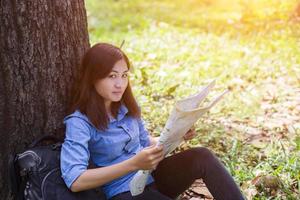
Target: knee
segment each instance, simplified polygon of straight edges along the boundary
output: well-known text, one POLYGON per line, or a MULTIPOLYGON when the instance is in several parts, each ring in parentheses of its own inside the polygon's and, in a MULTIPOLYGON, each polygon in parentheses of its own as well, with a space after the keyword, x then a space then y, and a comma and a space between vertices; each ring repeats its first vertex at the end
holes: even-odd
POLYGON ((194 158, 198 161, 205 161, 213 159, 215 159, 215 157, 212 151, 205 147, 195 147, 197 148, 192 148, 191 150, 194 158))

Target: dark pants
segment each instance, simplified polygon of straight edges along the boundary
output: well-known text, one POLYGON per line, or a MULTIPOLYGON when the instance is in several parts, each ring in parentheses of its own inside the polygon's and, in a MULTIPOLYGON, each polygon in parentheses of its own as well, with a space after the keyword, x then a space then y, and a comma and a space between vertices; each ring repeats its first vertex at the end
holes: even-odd
POLYGON ((142 194, 132 197, 129 191, 118 195, 112 198, 114 200, 154 200, 168 200, 176 198, 178 196, 191 186, 196 179, 203 179, 203 180, 210 192, 216 200, 242 200, 244 199, 238 187, 231 176, 212 152, 205 148, 202 147, 198 148, 193 148, 168 157, 161 161, 157 167, 157 168, 152 174, 155 180, 155 183, 147 186, 142 194))

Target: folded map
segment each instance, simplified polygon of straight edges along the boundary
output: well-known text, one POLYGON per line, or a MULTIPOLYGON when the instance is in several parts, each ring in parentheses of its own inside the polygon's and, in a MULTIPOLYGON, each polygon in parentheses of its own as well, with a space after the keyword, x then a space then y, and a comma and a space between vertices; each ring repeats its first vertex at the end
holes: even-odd
MULTIPOLYGON (((202 105, 206 96, 207 97, 210 91, 215 85, 215 80, 213 80, 199 92, 195 95, 189 97, 185 99, 177 101, 171 113, 159 138, 157 145, 163 145, 164 152, 165 156, 166 156, 178 147, 183 140, 184 135, 187 133, 200 117, 216 104, 228 91, 227 90, 217 96, 213 98, 213 100, 206 105, 202 105)), ((139 170, 135 175, 130 184, 130 191, 133 196, 141 194, 144 190, 148 177, 152 171, 150 170, 139 170)))

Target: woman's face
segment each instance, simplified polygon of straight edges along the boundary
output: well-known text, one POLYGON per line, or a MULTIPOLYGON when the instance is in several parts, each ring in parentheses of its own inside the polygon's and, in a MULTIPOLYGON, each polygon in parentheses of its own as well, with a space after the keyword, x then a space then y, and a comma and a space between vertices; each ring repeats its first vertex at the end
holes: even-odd
POLYGON ((126 63, 124 59, 120 59, 122 60, 117 61, 114 65, 111 72, 108 75, 108 76, 102 79, 97 80, 94 85, 96 90, 98 94, 104 98, 104 102, 106 107, 110 106, 111 102, 116 102, 120 101, 124 92, 127 87, 128 83, 128 76, 129 70, 126 63))

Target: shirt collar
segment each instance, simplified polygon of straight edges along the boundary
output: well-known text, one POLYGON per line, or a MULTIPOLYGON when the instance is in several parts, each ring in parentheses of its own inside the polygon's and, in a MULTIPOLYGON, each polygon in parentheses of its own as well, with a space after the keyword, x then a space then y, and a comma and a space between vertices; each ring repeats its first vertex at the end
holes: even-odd
POLYGON ((109 118, 110 122, 113 122, 122 120, 128 112, 128 111, 127 107, 123 104, 121 104, 120 108, 117 115, 117 119, 111 117, 109 118))
MULTIPOLYGON (((128 111, 127 107, 123 104, 121 104, 121 105, 118 112, 117 119, 109 117, 111 118, 109 118, 110 122, 108 123, 112 123, 113 122, 122 120, 128 112, 128 111)), ((73 117, 77 117, 82 119, 89 123, 90 125, 97 129, 90 121, 87 116, 83 114, 78 110, 75 111, 75 112, 65 117, 64 120, 65 121, 70 118, 73 117)))

